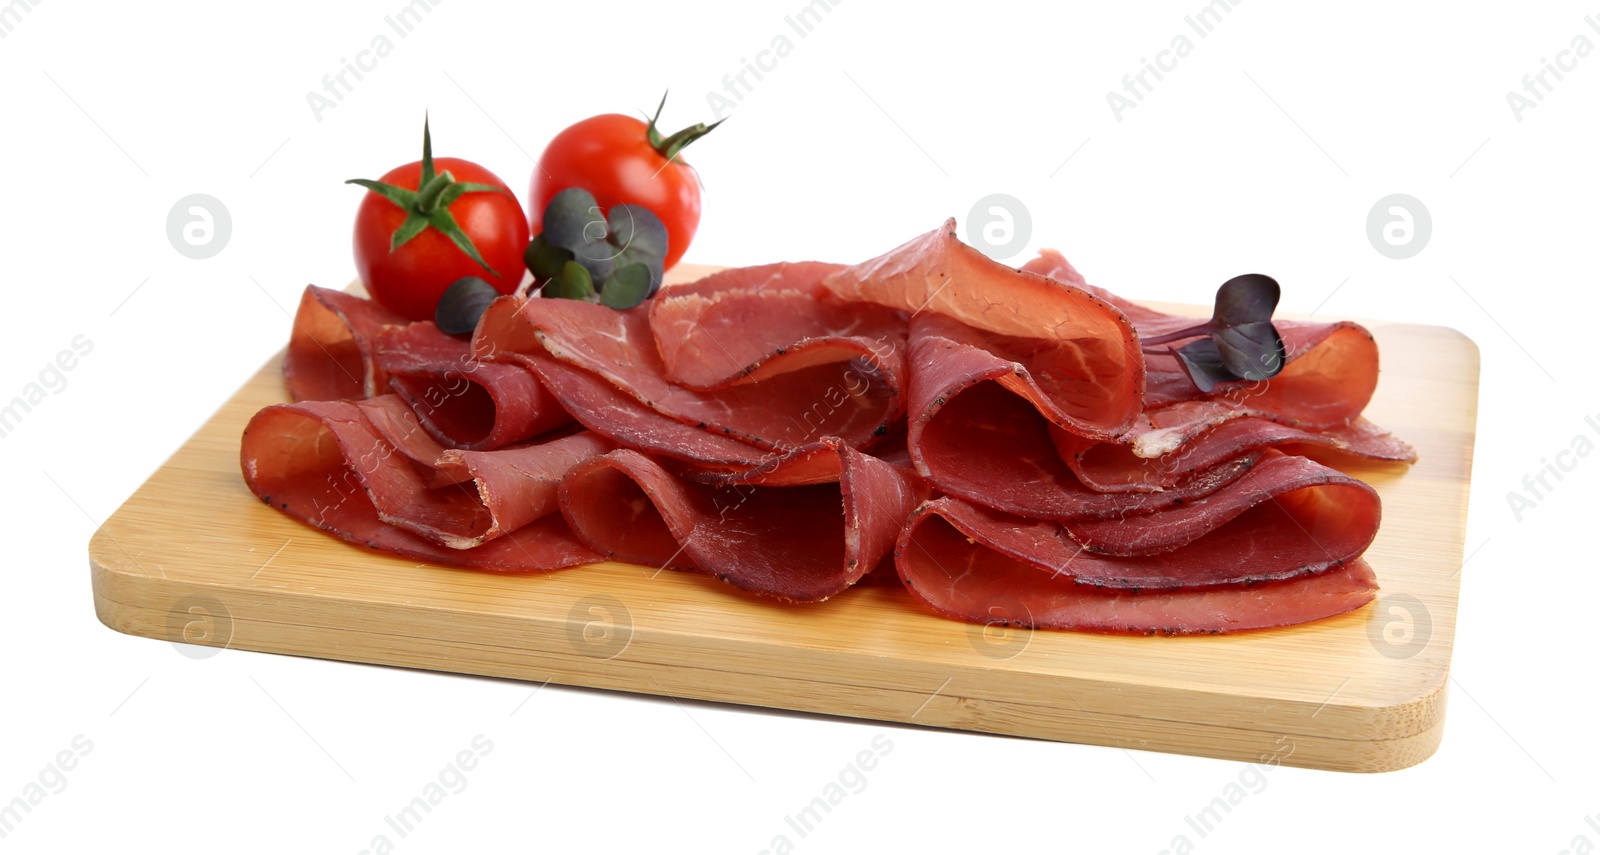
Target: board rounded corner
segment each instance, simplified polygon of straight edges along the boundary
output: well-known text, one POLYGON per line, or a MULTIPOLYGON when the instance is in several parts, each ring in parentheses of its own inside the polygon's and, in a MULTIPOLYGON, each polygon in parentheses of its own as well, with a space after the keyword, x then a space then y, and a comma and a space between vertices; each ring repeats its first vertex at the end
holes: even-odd
POLYGON ((114 590, 126 581, 129 574, 124 570, 114 567, 111 562, 105 560, 101 552, 95 548, 102 534, 98 530, 91 540, 88 554, 90 569, 92 597, 96 618, 107 628, 123 634, 138 635, 130 629, 133 624, 126 605, 113 596, 114 590))

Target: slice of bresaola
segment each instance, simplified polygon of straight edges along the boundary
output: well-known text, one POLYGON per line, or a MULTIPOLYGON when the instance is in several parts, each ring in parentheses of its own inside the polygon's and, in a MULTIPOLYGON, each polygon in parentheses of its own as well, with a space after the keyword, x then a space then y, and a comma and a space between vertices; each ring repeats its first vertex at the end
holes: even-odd
POLYGON ((817 262, 800 262, 725 269, 688 284, 666 287, 650 301, 649 322, 667 380, 691 388, 708 390, 739 383, 751 383, 782 373, 820 364, 866 360, 884 373, 892 386, 903 386, 905 322, 902 313, 878 305, 841 302, 821 288, 821 280, 844 266, 817 262))
POLYGON ((1157 556, 1168 553, 1199 564, 1248 565, 1254 575, 1226 581, 1258 581, 1316 571, 1361 555, 1376 535, 1382 514, 1379 495, 1366 483, 1304 457, 1269 451, 1243 477, 1207 495, 1144 514, 1112 519, 1062 521, 1062 530, 1088 552, 1119 556, 1157 556))
POLYGON ((1351 321, 1329 323, 1277 320, 1273 322, 1283 339, 1288 357, 1282 372, 1264 381, 1240 381, 1216 386, 1211 393, 1200 393, 1172 355, 1146 354, 1147 379, 1146 408, 1156 426, 1176 421, 1171 414, 1160 415, 1164 409, 1185 413, 1185 422, 1215 423, 1217 415, 1232 414, 1261 415, 1312 429, 1347 425, 1360 415, 1375 391, 1378 375, 1378 348, 1369 330, 1351 321), (1183 404, 1200 404, 1192 414, 1182 409, 1183 404))
POLYGON ((917 321, 936 318, 939 335, 965 352, 939 354, 938 360, 960 359, 959 367, 949 367, 913 354, 912 376, 938 370, 944 380, 958 382, 959 373, 999 380, 1034 401, 1053 423, 1083 436, 1110 439, 1131 428, 1140 412, 1145 380, 1143 359, 1134 328, 1120 310, 1101 296, 1028 270, 1013 269, 992 260, 956 238, 953 218, 941 227, 879 257, 832 274, 821 285, 841 300, 878 304, 912 313, 914 341, 917 321), (975 351, 987 351, 991 357, 986 366, 975 351))
POLYGON ((425 430, 435 439, 449 447, 478 451, 495 449, 527 440, 572 422, 571 416, 528 369, 518 365, 477 360, 468 341, 444 334, 430 321, 385 329, 374 341, 374 359, 395 392, 412 407, 425 430))
MULTIPOLYGON (((1364 561, 1356 557, 1315 573, 1295 575, 1273 581, 1147 586, 1097 584, 1095 580, 1157 576, 1160 558, 1114 559, 1084 553, 1052 523, 1025 521, 946 497, 922 505, 911 517, 896 546, 896 568, 908 589, 935 611, 946 616, 977 623, 1001 621, 1024 627, 1141 634, 1221 633, 1292 625, 1348 612, 1373 600, 1377 590, 1375 575, 1364 561), (1117 564, 1145 568, 1125 571, 1113 568, 1117 564)), ((1187 555, 1167 565, 1179 574, 1192 577, 1207 564, 1198 556, 1187 555)), ((1236 566, 1259 567, 1253 556, 1212 556, 1219 563, 1230 559, 1236 566)))
POLYGON ((1243 416, 1229 419, 1192 437, 1181 449, 1155 457, 1139 457, 1131 444, 1088 440, 1052 427, 1051 436, 1064 462, 1082 484, 1095 491, 1117 493, 1165 491, 1214 466, 1272 446, 1291 451, 1338 458, 1409 463, 1417 460, 1414 448, 1362 417, 1347 426, 1314 430, 1278 423, 1262 417, 1243 416))
POLYGON ((675 460, 675 468, 693 479, 708 483, 753 483, 777 486, 806 485, 839 480, 839 456, 817 441, 785 451, 761 449, 723 434, 667 417, 593 374, 545 356, 529 353, 514 357, 535 374, 579 424, 621 446, 675 460))
MULTIPOLYGON (((1086 519, 1117 518, 1152 511, 1212 493, 1244 475, 1256 461, 1260 452, 1246 452, 1202 468, 1162 492, 1101 492, 1084 485, 1064 461, 1050 435, 1053 429, 1032 403, 996 382, 981 381, 964 388, 947 389, 943 382, 924 386, 920 378, 913 378, 911 403, 920 417, 910 421, 907 447, 919 473, 941 490, 991 508, 1034 519, 1086 519)), ((913 354, 931 346, 928 339, 914 339, 913 354)))
MULTIPOLYGON (((1199 391, 1172 355, 1145 354, 1145 413, 1121 439, 1132 443, 1138 456, 1152 457, 1172 451, 1218 423, 1244 415, 1256 415, 1310 429, 1341 427, 1353 423, 1370 400, 1378 379, 1378 349, 1369 331, 1354 322, 1322 322, 1274 320, 1289 357, 1281 373, 1265 381, 1239 381, 1216 386, 1210 394, 1199 391)), ((1154 311, 1089 285, 1057 251, 1045 250, 1022 269, 1074 285, 1115 306, 1132 324, 1141 338, 1165 334, 1197 323, 1196 319, 1154 311)))
POLYGON ((913 484, 893 465, 854 450, 834 437, 822 441, 840 459, 837 483, 782 487, 749 486, 714 487, 680 479, 646 456, 626 448, 579 463, 562 483, 560 502, 565 518, 581 539, 609 557, 643 566, 700 571, 742 590, 791 602, 816 602, 837 595, 862 578, 892 551, 896 536, 917 498, 913 484))
MULTIPOLYGON (((583 301, 535 298, 518 305, 497 300, 484 315, 473 344, 482 357, 500 361, 521 361, 525 355, 544 356, 594 375, 662 416, 767 450, 784 452, 824 436, 837 436, 856 448, 865 447, 884 434, 901 407, 901 392, 890 372, 864 358, 810 364, 787 371, 767 370, 758 382, 733 382, 711 390, 692 389, 672 382, 655 344, 647 305, 621 311, 583 301)), ((767 365, 788 358, 776 355, 767 365)))
POLYGON ((596 561, 600 556, 577 541, 556 512, 559 479, 579 461, 609 451, 613 446, 592 434, 578 434, 541 445, 490 452, 444 451, 440 465, 460 469, 435 488, 426 469, 386 440, 368 413, 396 414, 404 406, 386 397, 360 402, 306 402, 270 406, 255 414, 241 441, 241 469, 252 492, 281 511, 353 543, 453 565, 505 571, 547 570, 596 561))
POLYGON ((373 343, 385 327, 409 324, 408 320, 367 299, 335 290, 308 285, 303 294, 293 321, 293 327, 283 366, 285 382, 293 400, 352 400, 376 396, 388 391, 387 375, 373 361, 373 343))
MULTIPOLYGON (((701 480, 772 485, 818 484, 838 479, 838 455, 821 446, 822 437, 841 435, 852 447, 871 447, 886 435, 904 407, 904 347, 900 322, 884 312, 866 312, 873 322, 862 325, 833 307, 804 309, 781 295, 816 289, 816 273, 835 266, 792 264, 770 267, 779 300, 761 309, 741 301, 706 301, 742 282, 738 277, 680 287, 695 305, 674 304, 663 327, 725 327, 741 318, 751 334, 749 343, 728 347, 759 361, 753 371, 704 370, 699 377, 721 386, 699 390, 671 381, 645 308, 626 313, 565 299, 532 299, 527 305, 501 298, 484 313, 475 341, 484 356, 530 369, 578 423, 627 447, 671 457, 701 480)), ((696 332, 702 346, 722 353, 716 339, 696 332)), ((691 348, 674 352, 678 362, 688 365, 691 348)))

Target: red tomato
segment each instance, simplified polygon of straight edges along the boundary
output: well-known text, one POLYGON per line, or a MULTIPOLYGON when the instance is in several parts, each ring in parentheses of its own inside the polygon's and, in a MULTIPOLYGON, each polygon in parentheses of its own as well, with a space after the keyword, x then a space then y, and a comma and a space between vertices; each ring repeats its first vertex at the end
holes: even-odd
MULTIPOLYGON (((434 164, 437 173, 450 172, 456 181, 497 186, 506 192, 465 192, 447 209, 494 273, 484 269, 437 229, 429 227, 390 253, 391 236, 407 217, 407 211, 372 190, 367 191, 357 212, 353 240, 357 270, 372 297, 386 307, 413 320, 432 320, 438 300, 450 284, 463 277, 478 275, 504 294, 512 294, 521 284, 525 269, 523 254, 531 238, 521 205, 497 176, 477 164, 459 158, 435 157, 434 164)), ((422 167, 420 160, 391 170, 379 180, 405 189, 417 190, 422 167)))
MULTIPOLYGON (((629 203, 644 206, 660 219, 668 231, 668 250, 663 267, 670 270, 684 254, 696 232, 702 212, 699 179, 680 154, 670 161, 651 144, 648 122, 622 114, 606 114, 585 119, 561 131, 546 147, 533 173, 530 191, 530 232, 537 235, 545 207, 560 190, 578 186, 591 193, 604 212, 615 205, 629 203)), ((698 126, 702 135, 708 128, 698 126)))

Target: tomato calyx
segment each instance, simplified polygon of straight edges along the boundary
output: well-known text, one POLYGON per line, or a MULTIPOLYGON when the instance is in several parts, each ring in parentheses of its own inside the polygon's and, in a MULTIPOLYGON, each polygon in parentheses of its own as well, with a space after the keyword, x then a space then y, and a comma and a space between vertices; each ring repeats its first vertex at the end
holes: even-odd
POLYGON ((669 246, 667 229, 651 211, 639 205, 620 204, 603 213, 592 194, 579 187, 569 187, 556 194, 545 208, 542 219, 544 230, 531 241, 523 258, 535 277, 535 287, 543 297, 585 300, 621 310, 636 306, 657 292, 664 277, 664 262, 669 246))
POLYGON ((707 134, 725 121, 727 117, 708 125, 701 122, 664 137, 656 126, 666 99, 665 92, 654 116, 650 119, 646 133, 649 144, 668 161, 674 160, 679 152, 693 142, 707 134))
POLYGON ((482 257, 477 248, 449 211, 450 206, 466 193, 493 192, 516 198, 505 188, 489 184, 457 181, 450 171, 436 172, 431 151, 431 137, 428 121, 425 117, 421 172, 416 190, 367 179, 349 179, 345 183, 363 187, 381 196, 406 212, 406 218, 392 234, 389 251, 394 252, 427 229, 432 228, 446 236, 462 252, 496 279, 503 278, 482 257))

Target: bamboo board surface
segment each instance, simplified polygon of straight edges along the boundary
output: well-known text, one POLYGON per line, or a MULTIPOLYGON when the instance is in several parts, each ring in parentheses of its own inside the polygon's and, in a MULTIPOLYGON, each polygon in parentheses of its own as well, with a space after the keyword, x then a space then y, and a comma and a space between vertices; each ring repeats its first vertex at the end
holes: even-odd
MULTIPOLYGON (((1376 487, 1383 499, 1384 523, 1367 556, 1383 586, 1379 601, 1349 614, 1282 630, 1205 637, 1129 637, 974 626, 933 616, 900 589, 861 586, 820 605, 788 606, 752 598, 704 576, 612 563, 532 576, 503 576, 417 563, 345 544, 265 506, 245 488, 238 465, 239 439, 247 420, 263 406, 287 400, 277 356, 246 384, 96 532, 89 546, 95 606, 100 621, 116 631, 164 640, 655 694, 1102 745, 1349 771, 1386 771, 1421 763, 1439 744, 1456 613, 1477 405, 1478 351, 1469 339, 1446 328, 1370 322, 1387 367, 1367 416, 1414 444, 1422 458, 1415 467, 1344 466, 1376 487)), ((676 279, 705 272, 684 267, 676 279)))

